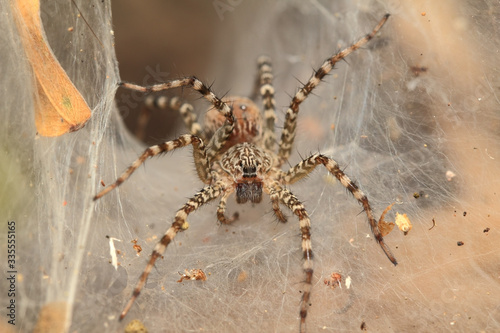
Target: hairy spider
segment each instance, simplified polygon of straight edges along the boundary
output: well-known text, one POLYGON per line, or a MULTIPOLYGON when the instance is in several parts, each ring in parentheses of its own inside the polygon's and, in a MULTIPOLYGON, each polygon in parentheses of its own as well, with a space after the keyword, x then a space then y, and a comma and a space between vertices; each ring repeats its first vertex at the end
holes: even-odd
POLYGON ((294 183, 308 175, 318 165, 323 165, 354 197, 362 206, 367 216, 373 235, 390 261, 396 266, 396 260, 386 245, 380 232, 371 207, 367 198, 355 183, 342 171, 334 160, 321 154, 315 154, 305 159, 287 171, 279 169, 290 155, 295 136, 299 106, 330 71, 336 63, 372 39, 388 19, 387 13, 371 32, 350 46, 327 59, 294 96, 287 111, 280 142, 276 154, 275 121, 275 106, 272 69, 270 59, 264 55, 258 59, 260 94, 263 100, 263 121, 258 107, 250 99, 239 97, 218 98, 207 86, 195 77, 188 77, 146 87, 121 82, 122 87, 146 93, 163 91, 168 89, 187 86, 197 91, 212 104, 212 108, 206 115, 204 129, 198 124, 191 105, 181 102, 178 98, 164 99, 162 103, 179 110, 191 134, 182 135, 177 139, 147 148, 141 156, 129 166, 117 180, 95 196, 93 200, 97 200, 127 180, 136 169, 148 158, 192 144, 195 165, 199 179, 207 185, 197 193, 176 213, 173 223, 156 245, 147 265, 140 278, 129 301, 120 316, 120 320, 124 318, 141 291, 156 261, 164 252, 178 232, 187 229, 187 216, 204 204, 220 197, 216 218, 223 224, 231 223, 237 216, 231 218, 225 217, 226 203, 231 194, 235 193, 237 203, 261 203, 263 193, 269 195, 275 215, 282 222, 286 221, 279 204, 284 205, 298 217, 302 241, 304 284, 300 308, 300 332, 305 331, 305 322, 309 305, 313 275, 313 254, 311 244, 310 219, 302 203, 286 186, 294 183))

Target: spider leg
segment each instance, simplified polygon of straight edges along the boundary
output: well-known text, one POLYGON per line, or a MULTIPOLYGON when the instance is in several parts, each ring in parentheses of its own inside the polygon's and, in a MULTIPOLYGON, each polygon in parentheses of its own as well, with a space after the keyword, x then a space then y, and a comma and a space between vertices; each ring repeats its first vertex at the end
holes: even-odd
POLYGON ((188 145, 193 145, 193 152, 196 168, 201 179, 205 182, 209 182, 211 176, 208 173, 209 169, 205 151, 205 147, 201 139, 192 135, 182 135, 177 139, 147 148, 140 157, 129 166, 120 176, 115 182, 104 189, 95 196, 92 200, 97 200, 117 187, 127 180, 138 167, 144 163, 146 159, 157 155, 171 151, 178 148, 184 147, 188 145))
POLYGON ((288 171, 278 175, 284 184, 292 184, 308 175, 316 166, 320 164, 324 165, 329 172, 338 179, 343 186, 355 197, 362 206, 368 218, 372 232, 376 240, 390 261, 395 265, 397 265, 397 261, 392 253, 384 241, 378 227, 378 224, 374 217, 373 212, 367 197, 359 188, 339 167, 337 163, 332 159, 320 154, 315 154, 299 163, 288 171))
POLYGON ((271 192, 270 195, 272 206, 275 216, 277 217, 279 221, 285 223, 287 222, 287 218, 283 213, 279 205, 280 199, 278 193, 279 192, 271 192))
POLYGON ((182 102, 180 98, 176 97, 170 98, 164 95, 158 96, 148 95, 145 100, 145 106, 152 110, 156 108, 163 110, 170 108, 171 110, 178 111, 182 117, 185 125, 191 134, 199 137, 205 139, 202 133, 202 129, 201 125, 197 121, 197 116, 193 111, 193 107, 190 103, 186 102, 182 102))
POLYGON ((150 86, 144 86, 123 82, 119 83, 119 85, 125 88, 146 93, 157 92, 185 86, 191 87, 197 91, 219 111, 225 116, 228 121, 234 122, 234 118, 228 105, 225 103, 212 92, 208 86, 195 77, 191 76, 150 86))
POLYGON ((154 266, 157 259, 163 255, 167 247, 177 234, 179 232, 187 229, 187 216, 204 204, 218 197, 221 193, 221 187, 217 185, 215 186, 207 186, 200 191, 192 198, 180 209, 177 212, 175 216, 174 221, 161 239, 156 245, 152 253, 148 263, 145 269, 141 275, 134 289, 133 294, 118 319, 122 320, 128 312, 141 291, 147 280, 149 274, 154 266))
POLYGON ((217 217, 218 221, 222 224, 230 224, 237 220, 239 216, 239 214, 234 212, 233 217, 229 218, 225 216, 226 206, 227 200, 229 196, 233 193, 233 190, 226 190, 223 195, 218 206, 217 211, 217 217))
POLYGON ((309 95, 312 91, 333 68, 335 64, 365 44, 372 39, 388 19, 389 14, 386 14, 374 29, 372 32, 366 35, 350 46, 339 52, 326 60, 317 71, 315 71, 309 80, 295 95, 292 100, 286 113, 284 127, 282 132, 278 155, 279 159, 278 166, 280 166, 289 158, 292 148, 295 136, 297 115, 299 111, 299 106, 309 95))
POLYGON ((263 100, 265 124, 263 133, 264 145, 270 151, 274 152, 276 140, 275 133, 275 122, 276 118, 275 109, 274 88, 272 84, 273 77, 271 59, 266 56, 260 56, 258 60, 260 88, 260 93, 263 100))
POLYGON ((298 218, 301 232, 303 257, 304 260, 303 269, 305 275, 304 286, 301 303, 300 314, 301 319, 300 326, 300 332, 305 332, 306 329, 305 324, 312 286, 313 266, 313 254, 311 245, 310 220, 307 212, 301 202, 287 189, 275 186, 271 188, 270 195, 277 197, 279 201, 290 209, 298 218))
POLYGON ((129 83, 120 83, 121 86, 128 89, 144 92, 146 93, 155 92, 186 86, 191 87, 197 91, 215 107, 226 119, 225 123, 215 133, 207 145, 206 155, 209 162, 215 158, 230 136, 233 131, 235 121, 236 121, 231 108, 211 91, 210 88, 194 76, 193 76, 145 87, 129 83))

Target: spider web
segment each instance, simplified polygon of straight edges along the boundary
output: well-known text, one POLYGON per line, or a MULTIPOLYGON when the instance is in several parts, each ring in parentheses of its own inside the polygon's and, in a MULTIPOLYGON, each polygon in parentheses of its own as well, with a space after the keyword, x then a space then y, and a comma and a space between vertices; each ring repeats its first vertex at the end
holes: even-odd
MULTIPOLYGON (((129 125, 137 122, 132 109, 140 105, 141 96, 129 92, 112 108, 118 74, 111 30, 115 30, 121 79, 141 84, 193 74, 212 85, 216 94, 251 94, 257 56, 267 54, 273 58, 279 131, 289 99, 299 85, 295 77, 305 82, 326 57, 371 30, 385 12, 393 14, 379 36, 342 62, 301 107, 298 133, 291 166, 317 150, 335 159, 367 194, 378 216, 391 202, 396 202, 386 219, 394 221, 394 212, 407 213, 414 226, 406 237, 397 229, 384 238, 400 263, 394 268, 372 238, 366 218, 354 199, 321 168, 291 189, 305 204, 312 220, 312 241, 315 258, 314 284, 307 324, 309 331, 356 331, 364 324, 369 331, 492 331, 500 329, 498 261, 499 207, 498 87, 499 7, 493 0, 456 6, 368 1, 350 2, 296 1, 234 1, 194 2, 152 1, 147 5, 121 0, 114 10, 115 29, 112 24, 110 4, 106 1, 75 1, 88 26, 70 1, 42 2, 42 17, 51 48, 93 110, 92 120, 81 130, 55 139, 36 137, 31 99, 32 77, 21 47, 8 1, 1 0, 1 88, 2 199, 1 262, 6 263, 6 220, 17 221, 17 331, 32 331, 40 314, 50 311, 72 331, 121 331, 128 321, 139 318, 151 332, 215 331, 219 332, 256 331, 290 332, 298 330, 301 283, 303 279, 298 223, 291 213, 286 224, 276 222, 268 202, 257 206, 229 204, 228 214, 238 211, 241 218, 231 226, 217 226, 214 203, 189 216, 190 228, 177 236, 151 274, 145 287, 123 324, 116 321, 156 242, 168 227, 176 210, 203 185, 197 179, 189 148, 151 160, 118 189, 94 204, 90 199, 101 188, 100 181, 111 183, 146 147, 126 131, 119 113, 129 125), (178 283, 180 271, 201 268, 209 279, 178 283), (342 287, 333 289, 322 282, 335 272, 342 275, 342 287), (108 236, 121 240, 113 242, 118 252, 118 270, 112 267, 108 236), (131 241, 136 239, 142 250, 138 257, 131 241), (223 2, 227 11, 215 8, 223 2), (186 28, 186 21, 199 28, 186 28)), ((148 127, 149 141, 166 141, 186 132, 175 118, 160 118, 169 112, 154 113, 152 122, 165 132, 148 127)), ((187 89, 179 93, 193 103, 202 119, 208 105, 187 89)), ((5 279, 1 279, 0 290, 8 290, 5 279)))

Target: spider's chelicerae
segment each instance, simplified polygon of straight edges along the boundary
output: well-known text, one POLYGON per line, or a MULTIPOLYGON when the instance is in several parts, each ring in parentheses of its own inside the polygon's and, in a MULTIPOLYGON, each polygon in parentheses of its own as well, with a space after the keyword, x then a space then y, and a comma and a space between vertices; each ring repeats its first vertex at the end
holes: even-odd
POLYGON ((258 59, 259 74, 258 78, 264 109, 262 117, 257 106, 249 98, 235 97, 219 98, 203 83, 195 77, 189 77, 147 87, 126 83, 120 85, 126 88, 147 93, 167 90, 172 88, 188 86, 197 91, 212 104, 212 109, 207 113, 203 129, 197 121, 190 104, 180 102, 177 98, 165 101, 171 108, 179 110, 191 134, 182 135, 177 139, 149 147, 115 182, 96 195, 93 200, 97 200, 127 180, 136 169, 149 158, 179 148, 192 145, 197 175, 206 186, 197 193, 176 213, 173 223, 156 245, 150 259, 137 284, 130 299, 120 316, 122 320, 140 293, 155 262, 161 256, 177 234, 187 228, 187 216, 201 206, 218 198, 217 219, 222 223, 227 224, 232 222, 236 217, 227 218, 225 214, 226 203, 230 195, 235 193, 237 203, 243 204, 247 202, 260 203, 264 193, 269 196, 276 217, 282 222, 286 221, 279 205, 284 205, 298 217, 302 241, 304 284, 300 309, 300 331, 305 331, 305 322, 310 301, 313 273, 313 255, 311 243, 311 223, 307 212, 301 202, 286 186, 305 178, 318 165, 323 165, 355 198, 362 205, 374 236, 384 252, 393 264, 397 264, 396 260, 386 245, 380 232, 371 207, 367 198, 354 182, 342 171, 334 160, 321 154, 315 154, 303 160, 295 166, 286 171, 280 169, 290 156, 295 136, 299 106, 322 80, 333 68, 336 63, 372 39, 390 16, 386 14, 373 31, 345 49, 327 59, 294 96, 287 111, 284 125, 279 143, 275 139, 275 106, 272 69, 270 59, 264 56, 258 59))

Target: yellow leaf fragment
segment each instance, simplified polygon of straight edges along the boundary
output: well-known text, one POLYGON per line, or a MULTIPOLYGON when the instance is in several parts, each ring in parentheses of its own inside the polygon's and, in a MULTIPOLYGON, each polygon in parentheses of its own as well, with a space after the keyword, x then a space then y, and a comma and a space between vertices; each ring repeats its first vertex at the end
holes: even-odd
POLYGON ((405 235, 412 229, 412 225, 409 218, 408 218, 406 214, 402 214, 396 213, 396 218, 395 222, 398 227, 404 234, 405 235))
POLYGON ((43 136, 59 136, 65 133, 75 131, 82 128, 91 115, 90 109, 57 60, 47 43, 41 22, 39 11, 40 7, 39 0, 15 0, 13 3, 14 11, 20 14, 16 21, 21 38, 23 46, 36 78, 35 101, 35 122, 38 133, 43 136))

